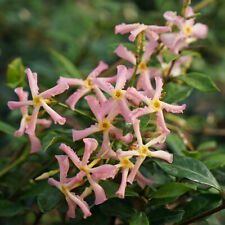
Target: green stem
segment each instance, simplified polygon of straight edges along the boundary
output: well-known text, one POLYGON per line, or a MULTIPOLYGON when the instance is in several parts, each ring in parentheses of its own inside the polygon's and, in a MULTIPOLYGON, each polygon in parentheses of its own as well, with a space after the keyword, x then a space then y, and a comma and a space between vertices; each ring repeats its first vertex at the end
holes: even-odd
POLYGON ((20 164, 24 161, 26 160, 29 155, 29 149, 30 148, 26 147, 22 155, 16 160, 11 164, 5 168, 1 171, 0 172, 0 177, 2 177, 12 169, 20 164))
POLYGON ((209 4, 211 4, 215 1, 213 0, 202 0, 202 1, 193 7, 194 11, 197 11, 205 7, 209 4))

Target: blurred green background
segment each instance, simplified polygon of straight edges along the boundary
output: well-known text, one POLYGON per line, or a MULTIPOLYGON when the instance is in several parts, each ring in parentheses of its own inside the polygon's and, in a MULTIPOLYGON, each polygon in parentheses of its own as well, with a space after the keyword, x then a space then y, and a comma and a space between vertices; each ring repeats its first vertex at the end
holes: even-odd
MULTIPOLYGON (((17 57, 21 58, 24 66, 38 73, 41 90, 53 86, 60 76, 68 73, 55 56, 53 50, 69 59, 80 73, 86 75, 102 60, 110 65, 116 62, 118 58, 113 52, 120 42, 127 42, 127 36, 114 35, 114 26, 123 22, 128 23, 141 22, 147 24, 164 25, 163 13, 168 10, 181 12, 182 0, 63 0, 0 0, 0 74, 1 78, 0 87, 0 120, 9 123, 15 128, 19 127, 20 116, 18 112, 10 112, 7 106, 7 101, 18 99, 12 89, 6 85, 6 77, 8 64, 17 57)), ((224 25, 225 21, 225 0, 192 0, 192 4, 201 15, 196 20, 207 25, 209 29, 208 39, 199 41, 195 45, 202 56, 194 58, 190 71, 198 71, 210 75, 222 92, 205 94, 195 91, 191 95, 186 101, 187 109, 184 116, 189 117, 190 127, 195 128, 196 136, 192 141, 195 147, 204 141, 216 140, 221 148, 224 148, 225 124, 225 33, 224 25)), ((13 139, 2 132, 0 142, 1 146, 0 157, 10 155, 11 151, 8 151, 8 145, 13 139)))

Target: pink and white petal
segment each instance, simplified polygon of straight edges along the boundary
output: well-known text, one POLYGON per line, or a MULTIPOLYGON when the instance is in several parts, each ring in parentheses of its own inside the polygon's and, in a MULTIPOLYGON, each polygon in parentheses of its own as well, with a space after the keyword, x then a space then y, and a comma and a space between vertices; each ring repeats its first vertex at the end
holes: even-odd
POLYGON ((98 205, 102 203, 107 200, 104 190, 95 180, 94 181, 90 175, 86 177, 88 178, 88 180, 92 187, 95 194, 95 205, 98 205))
POLYGON ((151 152, 150 156, 157 158, 162 159, 170 163, 174 162, 173 161, 173 154, 169 153, 165 151, 160 150, 158 151, 151 152))
POLYGON ((179 53, 184 47, 188 47, 188 45, 185 40, 187 39, 184 38, 180 38, 182 39, 178 40, 172 48, 170 48, 173 53, 178 54, 179 54, 179 53))
POLYGON ((123 130, 120 129, 115 127, 112 125, 109 131, 109 132, 113 138, 115 138, 125 143, 130 143, 132 141, 133 137, 134 136, 130 133, 129 133, 124 136, 123 135, 123 130))
POLYGON ((170 133, 170 132, 166 126, 162 110, 160 110, 156 112, 157 119, 156 123, 157 121, 157 127, 158 131, 159 131, 164 134, 166 135, 170 133))
POLYGON ((62 183, 66 183, 67 179, 66 176, 67 178, 67 174, 69 170, 69 163, 68 156, 66 155, 55 155, 55 157, 57 160, 59 165, 60 173, 60 182, 62 183))
POLYGON ((71 218, 75 218, 75 214, 76 204, 68 197, 66 197, 66 199, 68 206, 67 216, 71 218))
POLYGON ((174 46, 179 40, 184 38, 184 35, 179 32, 179 33, 174 32, 172 33, 168 33, 162 34, 161 33, 160 38, 164 45, 170 48, 173 48, 174 46))
POLYGON ((151 55, 155 52, 157 45, 158 47, 158 42, 157 42, 153 40, 152 40, 148 42, 146 46, 146 49, 142 57, 142 61, 146 64, 149 62, 151 55))
MULTIPOLYGON (((28 92, 22 90, 24 89, 21 87, 19 87, 14 90, 18 97, 20 101, 27 101, 28 99, 28 92)), ((21 111, 22 115, 27 115, 28 113, 28 107, 26 106, 22 107, 21 106, 21 111)))
POLYGON ((100 103, 101 104, 105 102, 106 100, 107 102, 107 99, 100 89, 99 88, 95 86, 96 87, 92 87, 94 88, 92 89, 95 93, 100 103))
POLYGON ((40 151, 42 148, 40 141, 36 136, 34 133, 34 135, 30 134, 28 134, 30 140, 31 146, 30 153, 34 153, 40 151))
POLYGON ((37 85, 37 75, 36 73, 32 73, 32 72, 28 67, 25 71, 25 72, 27 75, 30 89, 33 97, 37 95, 38 95, 39 91, 39 89, 37 85))
POLYGON ((148 70, 146 71, 142 71, 139 78, 140 82, 140 84, 142 88, 145 92, 146 93, 148 93, 148 97, 149 96, 153 97, 155 91, 152 86, 150 78, 148 71, 148 70))
POLYGON ((12 111, 14 109, 23 107, 28 106, 33 104, 33 102, 29 100, 27 101, 10 101, 8 102, 8 106, 12 111))
POLYGON ((43 101, 42 100, 42 105, 43 107, 46 111, 51 117, 54 121, 55 125, 57 123, 60 125, 64 125, 66 121, 66 120, 65 118, 61 116, 55 111, 50 107, 43 101))
POLYGON ((144 95, 139 91, 138 91, 133 87, 131 87, 127 89, 126 93, 130 94, 129 95, 129 96, 133 96, 133 98, 138 99, 142 101, 143 101, 148 105, 151 100, 151 99, 144 95))
POLYGON ((131 123, 132 121, 131 116, 131 112, 129 108, 127 100, 124 98, 122 99, 117 100, 117 103, 120 110, 120 113, 124 118, 127 123, 131 123))
POLYGON ((96 77, 105 70, 108 69, 108 65, 106 64, 102 61, 100 61, 97 67, 89 74, 88 78, 91 78, 92 79, 96 77))
POLYGON ((163 89, 162 86, 163 88, 163 82, 161 78, 159 77, 155 77, 156 87, 155 91, 154 98, 155 99, 159 100, 161 96, 161 93, 163 89))
POLYGON ((78 172, 76 176, 69 178, 67 178, 67 183, 66 185, 69 190, 73 189, 74 186, 78 183, 82 182, 84 176, 86 176, 85 172, 83 171, 79 171, 81 172, 78 172))
POLYGON ((153 146, 155 147, 157 144, 163 144, 161 143, 165 142, 166 137, 168 133, 164 133, 166 132, 163 133, 157 137, 156 137, 152 139, 147 143, 145 145, 146 148, 153 146))
POLYGON ((43 125, 46 129, 47 128, 51 125, 52 121, 47 119, 37 119, 37 124, 43 125))
POLYGON ((124 88, 126 81, 127 75, 126 77, 127 71, 127 70, 126 66, 122 65, 118 65, 117 68, 117 79, 115 88, 118 89, 122 90, 124 88))
POLYGON ((129 170, 130 169, 124 168, 122 168, 122 178, 120 186, 117 192, 115 193, 117 194, 119 198, 123 198, 125 197, 125 193, 127 182, 127 178, 129 170))
POLYGON ((157 33, 170 32, 171 32, 171 27, 169 26, 161 26, 153 25, 149 25, 147 29, 149 29, 149 30, 157 33))
POLYGON ((26 127, 26 123, 24 118, 22 118, 20 123, 20 127, 16 132, 15 130, 14 136, 19 137, 23 135, 24 133, 24 131, 26 127))
POLYGON ((126 60, 130 62, 134 65, 136 65, 136 59, 134 54, 121 44, 120 44, 114 52, 115 53, 121 58, 126 60))
POLYGON ((185 17, 190 17, 194 15, 194 11, 193 11, 192 7, 188 6, 186 9, 185 13, 185 17))
POLYGON ((70 96, 66 101, 67 105, 69 105, 72 110, 74 110, 76 104, 80 99, 82 97, 87 93, 90 91, 87 87, 82 87, 84 88, 79 89, 70 96))
POLYGON ((83 165, 87 165, 87 164, 89 161, 90 156, 97 147, 98 145, 98 141, 97 143, 96 139, 90 138, 86 138, 84 139, 83 140, 84 144, 85 142, 85 148, 83 157, 82 162, 83 165))
POLYGON ((99 117, 100 112, 99 114, 100 109, 100 105, 95 96, 91 95, 89 95, 85 97, 85 99, 87 102, 91 110, 99 122, 100 119, 101 121, 100 115, 99 117))
POLYGON ((53 186, 54 186, 60 190, 61 190, 61 183, 57 181, 53 178, 49 178, 48 181, 49 184, 53 186))
POLYGON ((93 133, 100 131, 99 126, 99 124, 97 123, 93 125, 92 125, 88 128, 81 130, 75 130, 73 129, 72 131, 73 141, 76 141, 84 138, 88 136, 93 133))
POLYGON ((60 94, 64 92, 68 89, 69 89, 69 85, 65 82, 61 81, 63 82, 60 82, 55 86, 45 91, 40 94, 44 99, 49 97, 53 97, 60 94))
POLYGON ((192 36, 198 38, 203 39, 207 37, 208 31, 208 27, 204 24, 200 23, 196 23, 192 28, 192 36))
POLYGON ((138 144, 139 148, 140 147, 144 144, 143 143, 140 130, 140 120, 135 119, 133 122, 133 126, 134 132, 136 136, 138 144))
POLYGON ((68 191, 68 196, 74 203, 80 207, 83 213, 83 218, 86 219, 87 217, 92 215, 89 208, 88 204, 79 196, 74 194, 75 193, 69 192, 68 191))
POLYGON ((105 179, 112 178, 112 180, 115 176, 117 171, 117 168, 113 165, 107 164, 106 164, 96 167, 90 169, 90 171, 92 174, 92 178, 96 181, 103 180, 107 180, 105 179))
POLYGON ((158 41, 159 37, 160 36, 156 33, 147 28, 145 31, 145 33, 147 37, 149 40, 150 41, 158 41))
POLYGON ((60 77, 60 78, 57 82, 58 84, 62 82, 66 83, 70 86, 79 86, 77 85, 83 86, 84 84, 84 80, 80 79, 72 78, 60 77))
POLYGON ((130 31, 131 35, 130 33, 129 40, 133 42, 134 42, 138 34, 145 30, 147 28, 146 25, 142 24, 141 24, 134 29, 130 31))
POLYGON ((122 24, 115 26, 115 34, 119 33, 121 34, 125 34, 131 32, 131 31, 141 25, 139 23, 129 24, 122 23, 122 24))
POLYGON ((29 121, 28 127, 25 132, 28 134, 33 135, 35 135, 35 131, 37 120, 38 115, 40 107, 34 107, 30 122, 29 121))
POLYGON ((114 104, 115 102, 113 98, 111 97, 110 99, 102 103, 101 107, 99 111, 99 114, 100 120, 103 120, 107 114, 112 112, 115 108, 116 104, 114 104))
POLYGON ((131 116, 132 120, 136 120, 138 117, 149 114, 154 112, 151 106, 146 106, 142 108, 138 108, 136 109, 131 112, 131 116))
POLYGON ((134 156, 138 156, 139 154, 138 150, 135 150, 123 151, 120 149, 119 148, 116 152, 116 153, 118 157, 119 158, 126 157, 130 158, 134 156))
POLYGON ((131 168, 131 172, 130 172, 128 177, 127 180, 130 184, 132 184, 135 177, 138 172, 139 169, 142 163, 144 162, 145 158, 146 157, 137 157, 136 162, 133 168, 131 168))
POLYGON ((96 79, 98 78, 94 79, 93 79, 91 83, 91 84, 96 85, 101 89, 107 93, 111 95, 112 95, 115 89, 114 88, 111 84, 101 79, 96 79))
POLYGON ((145 177, 138 171, 135 178, 136 178, 136 180, 139 186, 143 189, 144 189, 146 185, 150 185, 154 184, 154 180, 149 179, 145 177))
POLYGON ((108 116, 105 118, 110 122, 114 120, 114 119, 119 113, 120 112, 118 107, 117 106, 116 102, 114 101, 112 105, 111 111, 109 111, 108 116))
POLYGON ((183 109, 184 111, 186 107, 186 104, 180 105, 182 106, 177 105, 173 105, 163 102, 161 102, 161 108, 166 110, 167 112, 178 113, 183 113, 183 109))
POLYGON ((185 22, 184 18, 181 17, 176 15, 176 13, 171 11, 166 11, 168 12, 165 12, 163 16, 164 16, 165 19, 169 22, 174 24, 181 29, 184 25, 185 23, 185 22))
POLYGON ((62 144, 58 147, 63 151, 64 151, 74 164, 77 168, 80 168, 82 164, 79 158, 72 148, 64 144, 62 144))

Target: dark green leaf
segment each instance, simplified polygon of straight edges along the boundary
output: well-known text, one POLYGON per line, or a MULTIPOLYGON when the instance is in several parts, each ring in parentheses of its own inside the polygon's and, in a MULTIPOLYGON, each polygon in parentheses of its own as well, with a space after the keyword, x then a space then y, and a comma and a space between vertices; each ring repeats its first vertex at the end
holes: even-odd
POLYGON ((193 56, 201 57, 200 53, 195 51, 185 50, 181 52, 181 56, 190 56, 188 55, 193 56))
POLYGON ((168 50, 163 50, 162 53, 164 62, 167 63, 167 64, 176 59, 180 56, 179 54, 175 54, 171 52, 171 51, 167 49, 168 50))
POLYGON ((188 191, 192 189, 196 190, 197 189, 196 185, 184 183, 172 182, 170 182, 161 187, 158 191, 153 194, 152 198, 170 198, 177 197, 182 195, 188 191))
POLYGON ((192 88, 187 86, 186 87, 172 82, 171 82, 167 84, 164 89, 164 92, 166 92, 166 95, 164 96, 162 100, 168 103, 176 103, 181 101, 185 99, 191 94, 192 90, 192 88))
POLYGON ((140 130, 144 130, 147 126, 150 120, 150 116, 149 115, 145 115, 141 117, 140 118, 140 130))
POLYGON ((171 175, 176 176, 174 177, 186 178, 199 183, 211 186, 219 190, 221 189, 218 183, 212 174, 204 164, 200 161, 196 159, 192 158, 175 155, 174 154, 174 159, 172 164, 170 164, 162 162, 156 162, 164 171, 171 175))
POLYGON ((24 71, 25 69, 22 62, 21 58, 16 58, 8 65, 7 74, 7 85, 12 88, 15 88, 19 86, 23 86, 24 87, 26 85, 25 80, 25 73, 24 71))
POLYGON ((130 225, 149 225, 149 222, 147 217, 145 213, 143 212, 139 212, 134 215, 132 217, 130 221, 130 225))
POLYGON ((15 131, 15 128, 8 124, 2 121, 0 121, 0 131, 13 136, 15 131))
POLYGON ((150 210, 149 220, 151 225, 159 225, 173 223, 181 221, 182 217, 183 217, 184 211, 182 210, 169 210, 165 208, 158 208, 151 211, 150 210))
POLYGON ((212 169, 216 169, 216 168, 225 166, 225 154, 215 154, 217 155, 212 155, 204 161, 204 163, 210 170, 212 169))
POLYGON ((16 202, 9 201, 5 199, 1 199, 3 200, 0 200, 0 216, 14 216, 16 215, 24 209, 24 208, 20 203, 16 202))
POLYGON ((184 155, 184 153, 182 152, 186 151, 186 146, 183 141, 177 134, 172 134, 172 133, 168 135, 166 139, 166 142, 169 147, 172 151, 178 155, 184 155))
POLYGON ((188 74, 176 77, 177 79, 181 80, 191 87, 192 87, 199 90, 203 92, 214 92, 219 91, 219 89, 216 85, 211 79, 211 78, 203 74, 196 72, 191 72, 193 73, 188 73, 188 74))
POLYGON ((71 77, 77 78, 81 78, 81 76, 78 70, 77 69, 69 59, 67 59, 67 58, 56 51, 52 49, 49 49, 50 52, 54 60, 55 59, 64 69, 65 73, 71 77))
POLYGON ((50 186, 48 186, 43 192, 38 195, 37 199, 38 205, 41 211, 44 212, 51 210, 56 206, 61 199, 61 193, 57 188, 50 186))
POLYGON ((200 151, 205 149, 214 148, 218 145, 217 144, 215 141, 208 141, 206 142, 205 142, 201 144, 197 147, 197 150, 200 151))

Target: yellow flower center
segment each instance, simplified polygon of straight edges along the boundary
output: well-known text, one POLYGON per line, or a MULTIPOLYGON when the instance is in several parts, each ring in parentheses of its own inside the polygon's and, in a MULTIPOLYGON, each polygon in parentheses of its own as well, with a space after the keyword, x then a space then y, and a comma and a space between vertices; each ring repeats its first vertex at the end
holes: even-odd
POLYGON ((63 184, 61 187, 62 194, 63 193, 67 198, 68 196, 68 192, 67 194, 68 191, 67 186, 66 188, 63 184))
POLYGON ((111 127, 111 124, 106 120, 101 122, 100 121, 99 127, 101 130, 106 131, 111 127))
POLYGON ((144 147, 142 147, 139 151, 141 157, 146 157, 149 153, 149 152, 148 148, 144 147))
POLYGON ((121 99, 123 96, 123 92, 121 90, 117 89, 113 92, 113 98, 116 100, 121 99))
POLYGON ((186 36, 190 36, 192 32, 192 31, 191 27, 187 26, 186 25, 185 30, 186 36))
POLYGON ((123 157, 120 161, 122 166, 125 168, 129 168, 133 166, 133 164, 127 157, 123 157))
POLYGON ((89 173, 88 169, 86 167, 82 166, 78 169, 81 171, 84 171, 86 175, 86 177, 89 173))
POLYGON ((85 82, 85 85, 90 89, 92 89, 94 85, 91 85, 92 79, 88 78, 85 82))
POLYGON ((153 106, 153 110, 156 111, 160 110, 160 108, 161 104, 159 100, 156 99, 154 100, 149 104, 153 106))
POLYGON ((142 61, 139 65, 139 70, 142 71, 146 71, 147 69, 147 65, 143 62, 142 61))
POLYGON ((42 97, 38 95, 36 96, 34 96, 33 101, 33 105, 36 106, 41 106, 42 104, 42 97))
POLYGON ((32 116, 26 116, 25 119, 26 124, 28 124, 30 121, 32 116))

